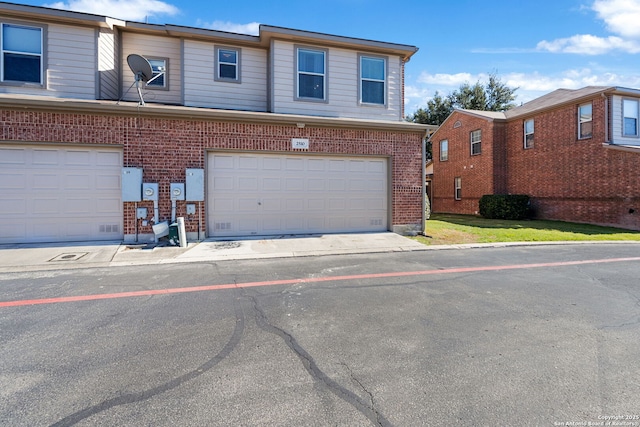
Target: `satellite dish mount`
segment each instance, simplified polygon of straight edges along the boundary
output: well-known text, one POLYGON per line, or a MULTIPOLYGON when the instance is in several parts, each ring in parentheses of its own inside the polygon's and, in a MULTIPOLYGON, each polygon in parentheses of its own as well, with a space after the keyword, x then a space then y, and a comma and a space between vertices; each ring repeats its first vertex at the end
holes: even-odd
POLYGON ((154 79, 152 67, 148 60, 142 56, 137 54, 130 54, 127 58, 127 62, 134 75, 134 82, 131 86, 135 85, 139 98, 139 105, 145 105, 141 87, 141 83, 146 84, 154 79))

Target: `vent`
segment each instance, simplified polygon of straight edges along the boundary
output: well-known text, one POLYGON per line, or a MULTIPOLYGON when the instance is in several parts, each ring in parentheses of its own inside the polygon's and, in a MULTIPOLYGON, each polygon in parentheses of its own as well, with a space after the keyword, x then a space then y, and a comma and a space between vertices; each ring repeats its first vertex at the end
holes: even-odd
POLYGON ((382 219, 370 219, 370 225, 373 226, 382 226, 382 219))
POLYGON ((231 228, 231 223, 229 222, 224 223, 224 222, 222 223, 215 223, 215 230, 230 230, 231 228))
POLYGON ((119 226, 116 224, 104 224, 99 226, 99 232, 102 233, 118 233, 119 231, 119 226))
POLYGON ((455 122, 453 126, 453 128, 458 128, 462 126, 461 120, 460 122, 459 120, 455 122))

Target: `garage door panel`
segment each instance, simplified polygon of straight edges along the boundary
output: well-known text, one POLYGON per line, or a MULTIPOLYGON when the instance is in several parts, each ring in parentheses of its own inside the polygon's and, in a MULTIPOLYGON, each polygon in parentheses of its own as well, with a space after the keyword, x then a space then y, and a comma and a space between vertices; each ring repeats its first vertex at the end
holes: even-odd
POLYGON ((3 201, 0 211, 0 221, 5 228, 19 231, 0 234, 0 243, 48 242, 90 240, 113 240, 122 238, 122 207, 120 181, 122 153, 120 149, 97 148, 79 149, 60 146, 26 146, 0 147, 0 156, 4 165, 0 180, 0 197, 3 201))
POLYGON ((207 220, 209 236, 256 235, 362 231, 377 231, 386 230, 387 216, 387 160, 378 158, 327 157, 304 155, 257 154, 253 155, 222 153, 210 153, 207 161, 208 201, 207 220), (370 221, 372 215, 383 220, 370 221), (374 207, 376 212, 368 211, 374 207))

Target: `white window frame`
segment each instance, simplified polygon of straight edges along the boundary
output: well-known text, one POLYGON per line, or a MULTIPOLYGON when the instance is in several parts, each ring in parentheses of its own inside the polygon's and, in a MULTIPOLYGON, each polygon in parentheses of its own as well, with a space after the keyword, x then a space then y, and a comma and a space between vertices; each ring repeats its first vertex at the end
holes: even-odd
POLYGON ((439 157, 440 161, 448 161, 448 139, 445 139, 440 141, 440 148, 439 157))
POLYGON ((241 83, 241 60, 242 50, 239 48, 224 46, 216 46, 215 51, 215 72, 214 79, 215 81, 235 83, 241 83), (230 65, 235 66, 235 78, 225 77, 221 76, 220 69, 221 65, 230 65), (236 57, 236 62, 229 62, 220 60, 220 53, 225 51, 234 52, 236 57))
POLYGON ((524 139, 524 149, 533 148, 534 144, 535 124, 534 119, 528 119, 524 121, 523 125, 524 139), (529 128, 528 124, 530 124, 530 130, 529 128))
POLYGON ((577 134, 579 140, 592 138, 593 134, 593 106, 591 102, 579 105, 578 110, 578 136, 577 134), (590 124, 591 130, 588 134, 586 133, 583 134, 583 128, 586 124, 590 124), (588 114, 583 112, 583 108, 585 108, 588 107, 590 111, 588 114))
POLYGON ((455 177, 454 180, 454 199, 457 200, 462 200, 462 196, 461 191, 462 193, 462 188, 461 177, 455 177))
POLYGON ((387 106, 387 91, 388 61, 387 57, 358 54, 358 74, 359 78, 358 93, 358 100, 361 105, 376 106, 387 106), (367 78, 363 77, 363 68, 362 63, 364 59, 378 61, 382 61, 383 73, 383 79, 367 78), (383 83, 382 99, 381 102, 372 102, 363 100, 364 91, 363 86, 365 82, 383 83))
POLYGON ((44 71, 46 68, 46 45, 45 41, 47 28, 46 25, 36 25, 12 22, 2 22, 0 25, 0 83, 5 85, 34 86, 45 87, 44 75, 44 71), (40 67, 39 72, 39 81, 37 82, 20 80, 10 80, 5 78, 5 54, 14 54, 39 58, 40 67), (4 49, 4 31, 6 26, 36 30, 40 30, 40 53, 27 52, 7 50, 4 49))
POLYGON ((295 56, 295 100, 303 101, 327 103, 328 101, 327 93, 328 81, 328 50, 312 47, 295 46, 295 56), (322 98, 306 96, 300 96, 300 77, 304 75, 315 76, 322 76, 322 98), (300 70, 299 57, 302 51, 310 52, 323 55, 323 69, 322 73, 303 71, 300 70))
POLYGON ((153 73, 153 77, 147 82, 145 87, 149 89, 158 90, 169 90, 169 58, 151 57, 147 57, 147 59, 152 66, 153 73), (153 62, 164 62, 163 69, 158 69, 158 67, 154 66, 153 62), (161 74, 159 73, 164 73, 161 80, 155 77, 161 74))
POLYGON ((482 138, 482 131, 479 129, 475 130, 470 132, 470 152, 471 156, 480 155, 482 152, 481 146, 482 138), (477 150, 473 148, 477 146, 477 150))
POLYGON ((639 136, 640 106, 640 103, 638 99, 623 98, 622 103, 622 137, 633 137, 638 138, 639 136), (626 133, 626 123, 627 119, 631 119, 635 120, 635 126, 634 133, 626 133), (636 111, 628 111, 627 106, 632 103, 636 106, 632 107, 636 111))

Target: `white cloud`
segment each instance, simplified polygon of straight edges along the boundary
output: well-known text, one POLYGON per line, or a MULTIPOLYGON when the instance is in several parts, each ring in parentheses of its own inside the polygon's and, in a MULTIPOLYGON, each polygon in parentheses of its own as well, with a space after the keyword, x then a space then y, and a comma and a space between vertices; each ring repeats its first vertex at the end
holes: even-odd
POLYGON ((179 9, 173 5, 157 0, 70 0, 67 2, 58 2, 44 5, 47 7, 107 16, 124 20, 140 21, 144 21, 149 17, 153 17, 161 15, 175 15, 179 13, 179 9))
POLYGON ((640 0, 595 0, 591 8, 597 13, 598 17, 604 21, 608 29, 612 32, 627 38, 640 38, 640 27, 638 24, 640 21, 640 0))
POLYGON ((538 43, 537 49, 554 53, 568 53, 588 55, 600 55, 616 50, 629 53, 636 53, 640 52, 640 43, 630 40, 625 40, 619 37, 611 36, 604 38, 591 35, 575 35, 568 38, 563 38, 550 41, 545 40, 538 43))
POLYGON ((259 35, 259 28, 260 24, 256 22, 252 22, 247 24, 241 24, 225 21, 216 21, 209 23, 198 21, 197 26, 199 27, 222 31, 240 34, 255 35, 259 35))
POLYGON ((580 34, 565 38, 561 38, 550 41, 544 40, 538 43, 537 50, 555 53, 565 53, 589 55, 599 55, 617 51, 634 54, 640 52, 640 14, 640 0, 595 0, 590 8, 596 13, 598 18, 602 20, 608 30, 617 35, 613 36, 603 37, 587 34, 580 34))

